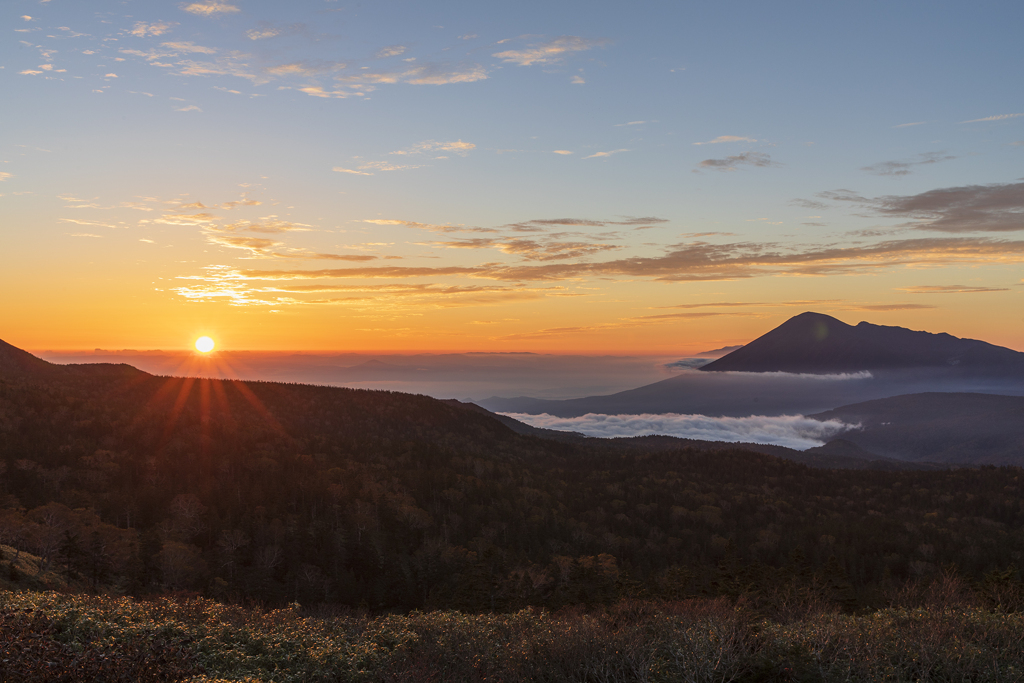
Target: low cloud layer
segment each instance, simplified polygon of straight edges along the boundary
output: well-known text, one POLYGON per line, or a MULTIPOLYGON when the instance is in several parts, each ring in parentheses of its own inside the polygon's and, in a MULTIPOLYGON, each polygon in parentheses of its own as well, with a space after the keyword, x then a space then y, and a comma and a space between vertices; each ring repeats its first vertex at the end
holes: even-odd
POLYGON ((843 381, 873 379, 872 373, 868 371, 862 371, 850 373, 832 373, 826 374, 804 373, 774 372, 753 372, 727 371, 722 374, 741 377, 746 376, 754 376, 762 378, 792 379, 826 381, 843 381))
POLYGON ((605 438, 650 435, 663 435, 692 439, 735 443, 744 442, 777 445, 801 450, 822 445, 840 433, 859 427, 836 420, 818 421, 801 415, 732 417, 712 417, 696 414, 687 415, 670 413, 663 414, 615 415, 589 413, 580 417, 564 418, 547 414, 533 415, 521 413, 505 413, 510 417, 535 427, 581 433, 588 436, 605 438))

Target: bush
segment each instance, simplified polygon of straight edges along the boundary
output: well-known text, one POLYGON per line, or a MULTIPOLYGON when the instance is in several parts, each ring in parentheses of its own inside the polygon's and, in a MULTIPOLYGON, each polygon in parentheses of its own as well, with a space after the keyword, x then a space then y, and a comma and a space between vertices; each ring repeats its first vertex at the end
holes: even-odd
POLYGON ((232 607, 186 594, 147 601, 52 593, 0 592, 0 681, 188 681, 192 683, 345 681, 371 683, 390 681, 591 683, 595 682, 806 681, 1010 681, 1024 678, 1024 614, 994 612, 982 606, 950 604, 933 608, 896 606, 865 615, 846 615, 824 609, 784 623, 768 620, 747 604, 724 599, 659 602, 627 600, 594 610, 572 607, 553 613, 531 608, 507 614, 470 614, 442 611, 374 616, 350 612, 321 617, 304 616, 299 605, 270 611, 232 607))

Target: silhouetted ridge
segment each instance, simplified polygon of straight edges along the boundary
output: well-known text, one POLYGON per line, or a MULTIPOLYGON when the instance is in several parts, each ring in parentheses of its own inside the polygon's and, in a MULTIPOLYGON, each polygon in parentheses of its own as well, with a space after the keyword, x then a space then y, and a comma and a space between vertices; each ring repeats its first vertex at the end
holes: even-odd
POLYGON ((899 327, 875 325, 867 322, 852 326, 830 316, 812 312, 806 312, 792 318, 773 330, 733 352, 700 368, 701 371, 722 371, 820 373, 852 372, 876 369, 898 369, 932 367, 986 368, 1024 371, 1024 353, 976 340, 958 338, 945 333, 936 334, 899 327))
POLYGON ((72 382, 115 381, 145 377, 150 374, 124 363, 98 363, 62 365, 50 363, 12 345, 0 340, 0 379, 72 382))
POLYGON ((50 376, 61 371, 60 366, 54 365, 18 348, 0 340, 0 378, 38 378, 50 376))
MULTIPOLYGON (((1024 397, 990 395, 974 393, 919 393, 857 403, 809 416, 819 420, 839 420, 859 427, 844 433, 841 438, 849 445, 879 456, 917 462, 926 461, 937 463, 1019 465, 1024 451, 1024 397)), ((840 452, 835 441, 808 452, 840 452)), ((853 454, 853 450, 846 448, 845 454, 853 454)))

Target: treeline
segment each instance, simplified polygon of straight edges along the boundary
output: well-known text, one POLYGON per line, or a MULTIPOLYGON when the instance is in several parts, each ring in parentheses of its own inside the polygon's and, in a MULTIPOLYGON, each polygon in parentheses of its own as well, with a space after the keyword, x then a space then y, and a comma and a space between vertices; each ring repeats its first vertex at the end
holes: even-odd
POLYGON ((372 609, 451 608, 479 611, 610 603, 624 596, 676 599, 698 596, 769 596, 778 601, 809 587, 848 608, 878 604, 882 593, 911 579, 928 580, 953 567, 967 580, 1006 593, 1018 589, 1024 548, 1024 502, 1020 469, 988 467, 937 472, 886 472, 814 469, 772 457, 729 448, 712 452, 642 448, 642 442, 579 445, 519 435, 487 415, 423 396, 275 383, 158 378, 114 368, 50 382, 0 380, 0 543, 41 556, 50 567, 87 586, 111 586, 140 595, 167 590, 194 590, 219 599, 344 604, 372 609))

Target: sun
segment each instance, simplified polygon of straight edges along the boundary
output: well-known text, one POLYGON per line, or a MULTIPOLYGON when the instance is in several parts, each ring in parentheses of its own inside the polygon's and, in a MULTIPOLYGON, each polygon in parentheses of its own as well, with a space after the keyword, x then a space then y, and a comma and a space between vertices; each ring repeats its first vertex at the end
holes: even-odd
POLYGON ((200 352, 205 354, 211 352, 215 346, 215 342, 208 336, 199 337, 195 342, 195 348, 200 352))

